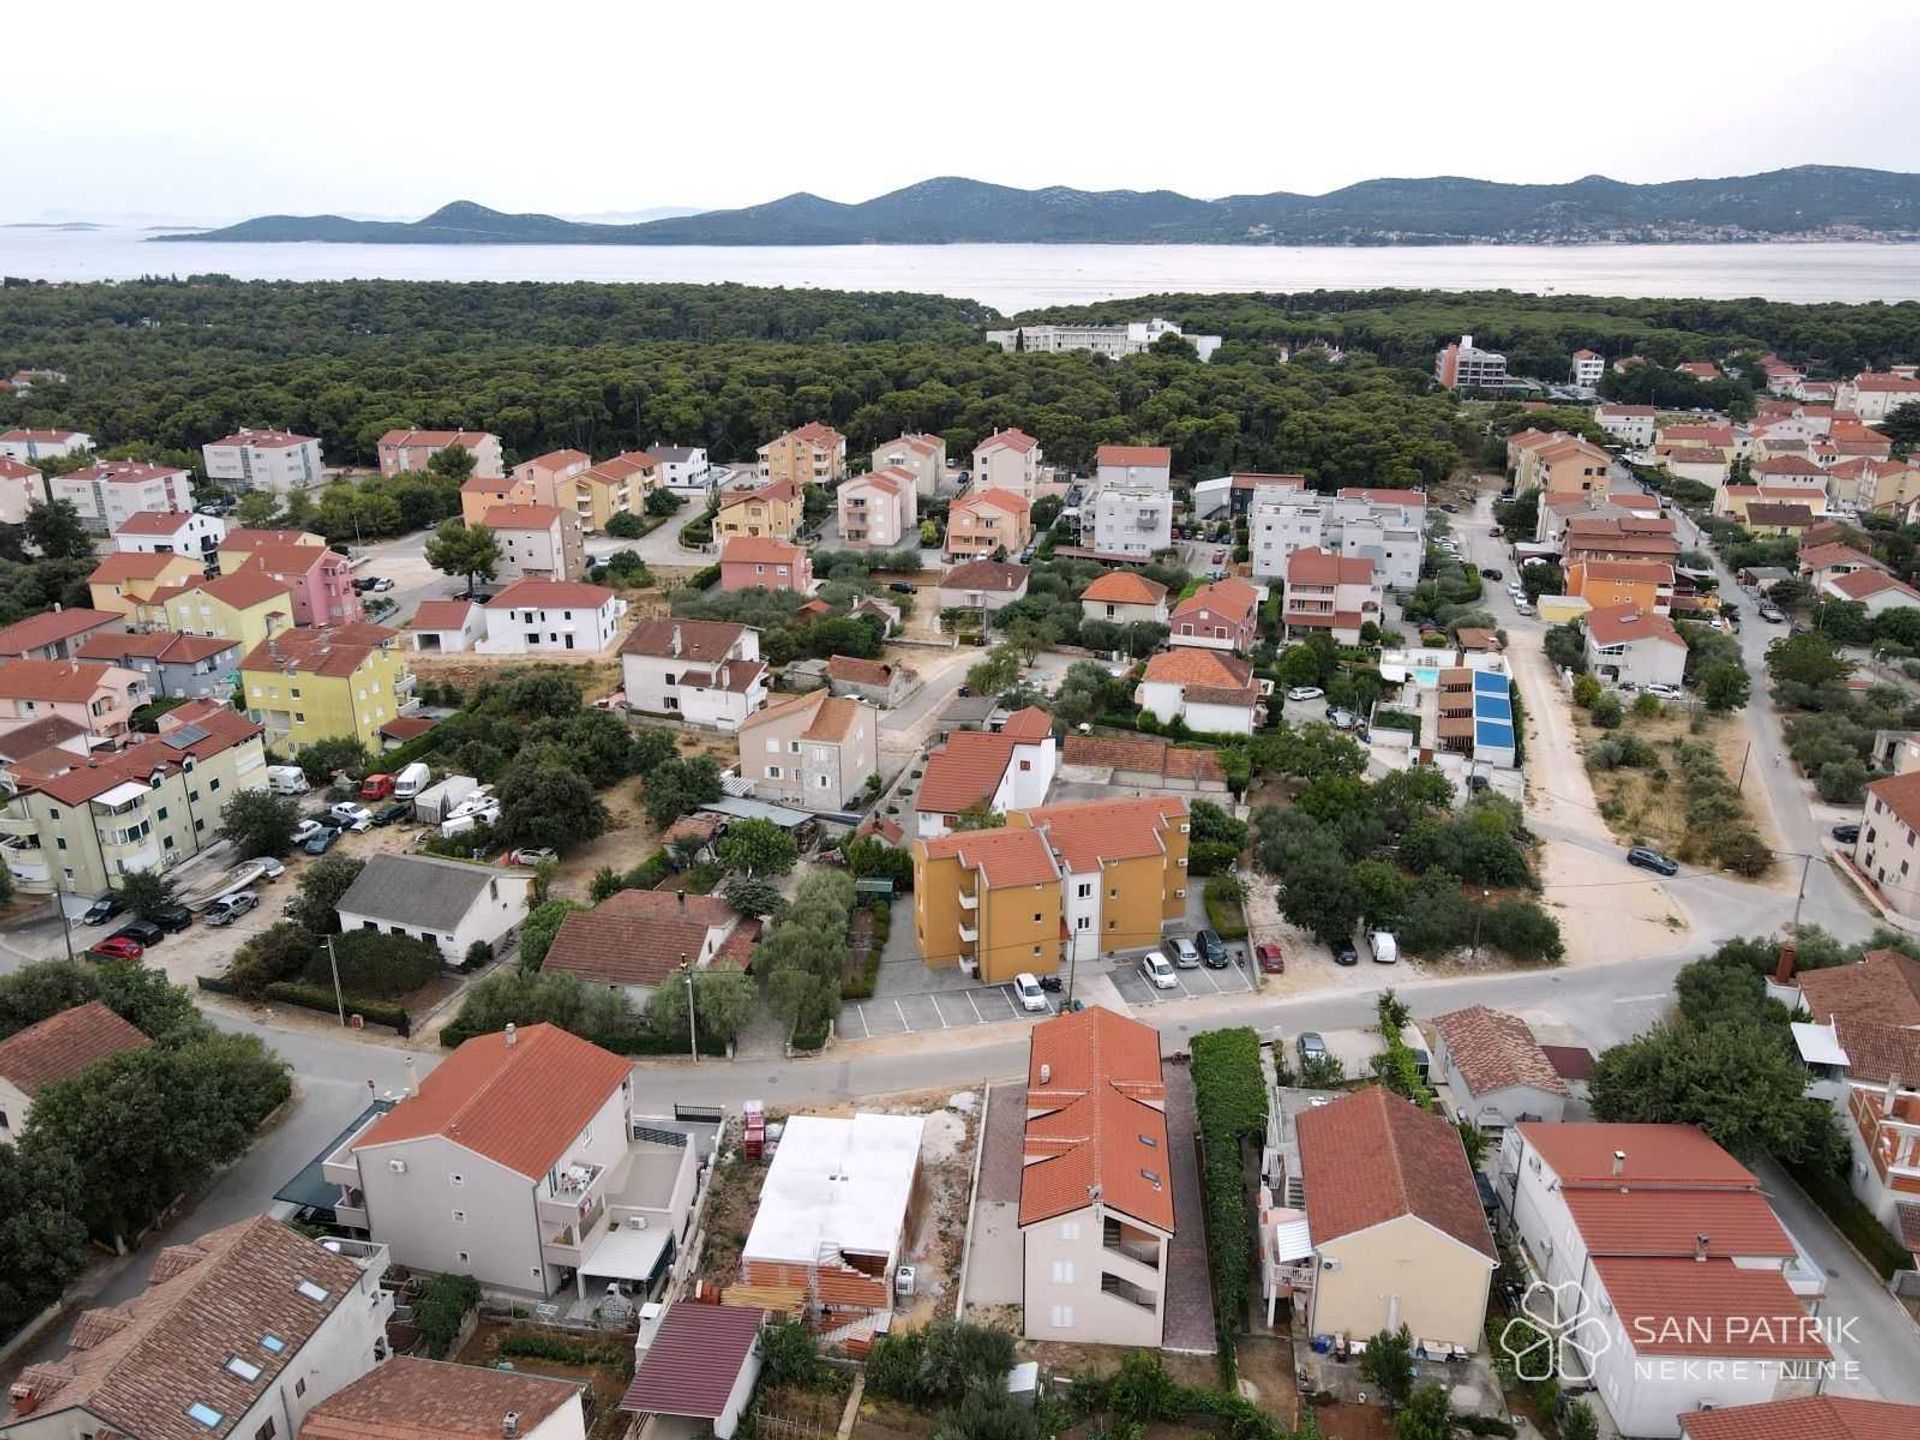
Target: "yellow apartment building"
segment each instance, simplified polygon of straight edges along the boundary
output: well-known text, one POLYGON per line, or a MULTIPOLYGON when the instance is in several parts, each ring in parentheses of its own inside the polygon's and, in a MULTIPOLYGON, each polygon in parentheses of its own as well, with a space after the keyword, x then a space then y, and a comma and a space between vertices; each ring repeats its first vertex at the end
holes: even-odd
POLYGON ((380 727, 399 716, 410 703, 414 686, 396 630, 362 622, 332 628, 291 630, 271 637, 252 649, 240 663, 241 679, 249 716, 265 727, 268 747, 288 756, 319 740, 350 735, 376 754, 381 751, 380 727))
POLYGON ((846 476, 846 439, 832 427, 815 421, 788 432, 760 447, 757 453, 759 477, 766 482, 790 481, 798 485, 837 483, 846 476))
POLYGON ((139 620, 178 632, 233 640, 248 652, 274 634, 295 628, 293 601, 287 586, 258 571, 246 572, 193 581, 176 590, 158 591, 140 608, 139 620))
POLYGON ((92 608, 131 618, 156 591, 176 588, 204 575, 204 567, 198 558, 184 554, 121 551, 106 555, 88 579, 92 608))
POLYGON ((731 536, 769 537, 791 541, 802 526, 804 507, 802 487, 792 480, 778 480, 749 491, 740 491, 722 495, 713 526, 714 539, 717 543, 731 536))

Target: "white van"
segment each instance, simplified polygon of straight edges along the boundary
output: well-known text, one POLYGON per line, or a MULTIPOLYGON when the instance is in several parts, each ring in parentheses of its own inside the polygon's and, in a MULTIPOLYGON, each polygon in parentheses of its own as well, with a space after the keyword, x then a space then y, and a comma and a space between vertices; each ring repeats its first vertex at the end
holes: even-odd
POLYGON ((299 766, 267 766, 268 787, 271 793, 281 795, 295 795, 307 793, 311 786, 299 766))
POLYGON ((393 794, 396 799, 411 799, 423 791, 431 781, 431 771, 425 762, 412 762, 395 775, 393 794))
POLYGON ((1399 958, 1397 939, 1392 933, 1383 931, 1369 932, 1369 951, 1374 962, 1381 964, 1395 964, 1399 958))

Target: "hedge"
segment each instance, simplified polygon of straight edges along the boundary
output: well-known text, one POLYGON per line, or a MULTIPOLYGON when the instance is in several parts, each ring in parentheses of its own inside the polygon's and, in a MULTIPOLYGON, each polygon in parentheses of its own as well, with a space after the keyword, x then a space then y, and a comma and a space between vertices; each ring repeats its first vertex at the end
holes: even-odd
POLYGON ((1203 1144, 1203 1187, 1206 1197, 1209 1262, 1214 1281, 1216 1320, 1223 1364, 1231 1371, 1235 1332, 1244 1312, 1254 1264, 1254 1228, 1243 1177, 1240 1152, 1242 1140, 1263 1138, 1267 1121, 1267 1095, 1257 1033, 1248 1027, 1196 1035, 1192 1047, 1192 1069, 1197 1117, 1203 1144))
MULTIPOLYGON (((338 1003, 332 988, 288 982, 276 982, 265 987, 263 999, 334 1015, 338 1014, 338 1003)), ((387 1026, 405 1034, 410 1032, 410 1018, 405 1008, 380 1000, 346 994, 344 998, 345 1011, 350 1015, 359 1013, 367 1023, 387 1026)))
MULTIPOLYGON (((689 1054, 689 1042, 686 1036, 662 1036, 649 1030, 632 1030, 575 1032, 579 1037, 614 1053, 641 1056, 683 1056, 689 1054)), ((441 1033, 441 1045, 452 1049, 479 1034, 492 1033, 492 1030, 469 1030, 450 1023, 441 1033)), ((702 1031, 698 1037, 698 1051, 702 1056, 723 1057, 728 1053, 728 1042, 702 1031)))
POLYGON ((712 564, 697 571, 685 582, 687 588, 700 591, 708 590, 719 581, 721 572, 719 564, 712 564))
POLYGON ((1210 880, 1204 891, 1205 909, 1211 926, 1223 940, 1245 940, 1249 932, 1242 903, 1234 896, 1220 892, 1210 880))
POLYGON ((504 1357, 522 1357, 580 1366, 631 1366, 633 1353, 631 1346, 614 1343, 588 1344, 539 1333, 506 1335, 498 1342, 498 1354, 504 1357))
POLYGON ((443 740, 443 731, 437 724, 435 728, 415 737, 392 750, 373 757, 373 761, 380 767, 376 773, 394 774, 408 764, 424 759, 438 749, 443 740))
POLYGON ((1837 1228, 1886 1280, 1898 1271, 1915 1268, 1914 1257, 1885 1227, 1837 1176, 1799 1166, 1786 1165, 1789 1175, 1837 1228))

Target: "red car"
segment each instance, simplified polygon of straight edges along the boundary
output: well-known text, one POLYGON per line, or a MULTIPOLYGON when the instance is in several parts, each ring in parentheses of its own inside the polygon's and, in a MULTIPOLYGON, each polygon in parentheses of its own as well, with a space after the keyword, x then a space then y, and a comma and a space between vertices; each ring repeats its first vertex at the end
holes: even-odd
POLYGON ((114 936, 103 940, 91 947, 90 953, 101 958, 132 961, 141 959, 144 953, 144 948, 140 943, 124 936, 114 936))
POLYGON ((1285 972, 1285 963, 1280 946, 1273 942, 1261 942, 1255 946, 1255 955, 1260 970, 1264 973, 1279 974, 1285 972))
POLYGON ((1489 530, 1489 536, 1493 538, 1501 538, 1503 535, 1502 527, 1496 526, 1489 530))

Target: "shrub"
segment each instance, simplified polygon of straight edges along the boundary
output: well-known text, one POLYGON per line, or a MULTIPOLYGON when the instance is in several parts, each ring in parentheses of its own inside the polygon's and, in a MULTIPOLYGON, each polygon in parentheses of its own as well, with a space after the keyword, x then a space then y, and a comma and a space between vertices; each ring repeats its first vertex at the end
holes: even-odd
MULTIPOLYGON (((267 985, 261 996, 266 1002, 297 1006, 331 1016, 337 1013, 340 1002, 330 984, 324 986, 292 982, 267 985)), ((410 1032, 410 1017, 404 1007, 350 995, 343 995, 346 1014, 359 1014, 368 1023, 392 1028, 404 1035, 410 1032)))
POLYGON ((1218 1311, 1217 1322, 1223 1354, 1230 1357, 1253 1267, 1253 1225, 1246 1198, 1240 1152, 1243 1141, 1264 1135, 1267 1119, 1267 1098, 1257 1033, 1246 1027, 1196 1035, 1192 1047, 1192 1074, 1198 1123, 1203 1140, 1208 1246, 1218 1311))
POLYGON ((461 967, 465 971, 469 972, 483 968, 495 960, 495 948, 491 942, 484 940, 476 940, 468 948, 461 967))
POLYGON ((1607 692, 1595 700, 1590 707, 1589 714, 1595 725, 1603 729, 1611 730, 1619 727, 1623 721, 1624 713, 1622 703, 1617 695, 1607 692))
POLYGON ((1582 674, 1575 679, 1572 689, 1572 700, 1578 707, 1590 709, 1594 704, 1605 693, 1598 679, 1592 675, 1582 674))
POLYGON ((414 1302, 414 1322, 434 1358, 443 1357, 458 1334, 468 1312, 478 1305, 481 1296, 480 1283, 470 1275, 429 1275, 419 1283, 414 1302))
POLYGON ((257 998, 267 986, 299 976, 311 961, 315 946, 314 936, 303 927, 289 921, 281 921, 253 937, 241 946, 230 964, 226 977, 238 995, 257 998))
POLYGON ((351 996, 389 999, 410 993, 433 980, 442 969, 442 955, 435 944, 401 935, 382 934, 370 931, 347 932, 332 938, 330 958, 324 945, 312 955, 304 976, 314 986, 330 986, 336 975, 341 989, 351 996))

